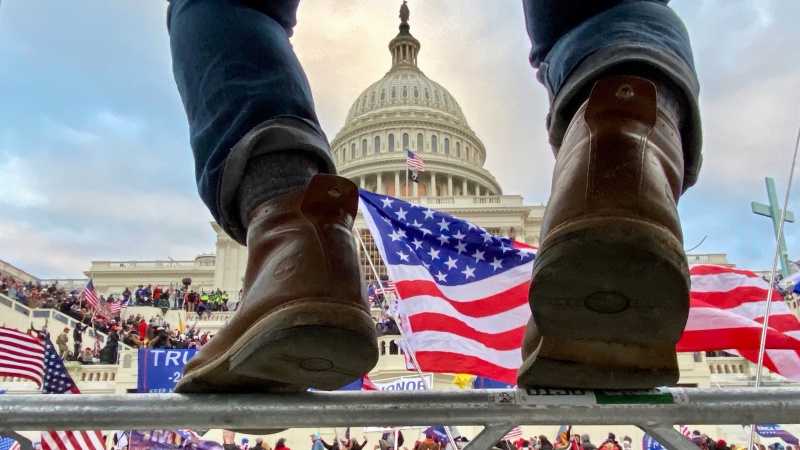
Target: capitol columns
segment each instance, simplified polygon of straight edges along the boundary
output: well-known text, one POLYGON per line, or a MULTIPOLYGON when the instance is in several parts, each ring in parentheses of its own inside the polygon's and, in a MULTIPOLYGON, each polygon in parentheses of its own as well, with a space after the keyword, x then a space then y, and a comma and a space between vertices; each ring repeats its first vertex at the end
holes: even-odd
POLYGON ((360 176, 360 187, 361 189, 365 189, 365 176, 361 175, 363 176, 360 176))
POLYGON ((467 196, 468 194, 468 183, 466 178, 462 178, 462 196, 467 196))
POLYGON ((480 184, 476 183, 475 188, 475 196, 479 197, 481 195, 480 188, 480 184))
POLYGON ((448 174, 447 185, 448 188, 447 195, 448 196, 452 197, 453 195, 453 178, 452 174, 448 174))
POLYGON ((384 194, 382 178, 382 174, 383 173, 379 172, 377 174, 377 193, 380 194, 384 194))
POLYGON ((437 196, 436 181, 436 176, 435 172, 431 171, 430 174, 431 191, 430 196, 435 197, 437 196))
POLYGON ((402 197, 402 187, 400 183, 400 172, 395 171, 397 172, 394 172, 394 179, 395 191, 394 196, 400 198, 402 197))

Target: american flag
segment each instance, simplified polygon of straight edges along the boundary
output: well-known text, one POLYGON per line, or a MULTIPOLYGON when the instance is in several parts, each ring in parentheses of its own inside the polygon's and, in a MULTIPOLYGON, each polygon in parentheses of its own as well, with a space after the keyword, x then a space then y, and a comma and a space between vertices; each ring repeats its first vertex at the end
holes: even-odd
POLYGON ((122 302, 117 300, 113 301, 109 301, 106 305, 110 314, 115 315, 119 313, 119 312, 122 308, 122 302))
POLYGON ((97 293, 93 285, 92 279, 90 278, 82 292, 82 296, 84 301, 85 301, 90 305, 92 309, 98 309, 98 298, 97 293))
MULTIPOLYGON (((678 351, 699 351, 722 350, 740 355, 752 362, 757 361, 770 284, 751 271, 710 265, 697 265, 690 268, 692 286, 690 312, 685 331, 677 346, 678 351)), ((800 382, 800 323, 778 292, 773 292, 764 363, 766 368, 796 382, 800 382)))
MULTIPOLYGON (((93 431, 50 431, 42 432, 41 441, 43 450, 105 450, 105 438, 99 430, 93 431)), ((52 343, 47 340, 45 347, 44 365, 45 369, 42 390, 42 394, 80 394, 80 391, 68 372, 52 343)))
POLYGON ((25 333, 5 327, 0 327, 0 375, 23 378, 34 382, 41 388, 44 374, 43 362, 45 353, 45 348, 41 341, 25 333))
POLYGON ((418 155, 411 151, 407 149, 407 165, 412 168, 424 173, 424 163, 422 159, 418 155))
POLYGON ((480 227, 444 213, 362 190, 360 206, 391 279, 395 281, 400 300, 399 310, 400 322, 422 370, 434 372, 467 373, 516 384, 516 372, 522 361, 520 349, 523 335, 530 313, 527 298, 535 250, 524 244, 495 236, 480 227))
POLYGON ((12 438, 4 437, 5 438, 0 438, 0 450, 20 450, 20 446, 18 442, 12 438))
POLYGON ((504 440, 512 441, 522 436, 522 430, 520 426, 517 426, 514 428, 505 435, 504 440))
POLYGON ((687 426, 685 425, 679 425, 679 432, 684 436, 688 438, 692 437, 691 436, 691 432, 687 426))

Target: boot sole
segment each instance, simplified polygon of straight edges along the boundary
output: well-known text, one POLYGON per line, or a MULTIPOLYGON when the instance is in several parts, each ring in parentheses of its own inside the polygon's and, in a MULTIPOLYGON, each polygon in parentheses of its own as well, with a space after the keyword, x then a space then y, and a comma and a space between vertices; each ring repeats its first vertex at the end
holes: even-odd
POLYGON ((176 388, 176 392, 184 393, 281 392, 300 392, 312 388, 323 390, 334 390, 360 379, 374 367, 378 359, 378 348, 373 318, 362 309, 320 299, 294 301, 288 306, 270 313, 248 329, 246 333, 234 342, 225 353, 186 374, 176 388))
POLYGON ((676 382, 679 376, 675 347, 683 332, 689 312, 689 282, 688 267, 680 241, 666 228, 641 219, 615 216, 598 216, 571 222, 550 232, 537 255, 529 295, 535 326, 542 339, 539 350, 527 358, 519 372, 520 386, 549 386, 595 388, 648 388, 676 382), (632 360, 626 354, 640 358, 632 360))

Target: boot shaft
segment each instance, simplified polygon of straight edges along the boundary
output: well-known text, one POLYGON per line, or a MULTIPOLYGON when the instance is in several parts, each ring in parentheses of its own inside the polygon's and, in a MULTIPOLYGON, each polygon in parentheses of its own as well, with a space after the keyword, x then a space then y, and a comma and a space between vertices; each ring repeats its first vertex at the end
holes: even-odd
POLYGON ((662 110, 657 107, 655 86, 647 80, 628 76, 606 78, 595 85, 587 102, 578 110, 569 127, 558 153, 554 171, 552 192, 542 226, 542 238, 555 227, 576 218, 597 215, 619 215, 652 221, 667 228, 682 241, 682 235, 676 208, 682 187, 684 162, 679 131, 662 110))

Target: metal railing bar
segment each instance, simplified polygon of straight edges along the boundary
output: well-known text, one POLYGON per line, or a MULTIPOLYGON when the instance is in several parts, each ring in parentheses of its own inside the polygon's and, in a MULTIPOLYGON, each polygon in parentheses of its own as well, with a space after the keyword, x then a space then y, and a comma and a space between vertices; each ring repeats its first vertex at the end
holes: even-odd
POLYGON ((661 389, 657 400, 647 391, 627 391, 621 394, 616 391, 544 390, 394 391, 366 392, 317 392, 262 395, 246 394, 211 395, 149 394, 107 395, 0 395, 0 430, 225 428, 232 429, 338 427, 355 426, 428 426, 433 423, 452 425, 480 425, 506 423, 525 425, 553 425, 557 424, 588 425, 675 424, 800 423, 800 388, 674 389, 661 389), (155 407, 160 414, 152 414, 155 407))

